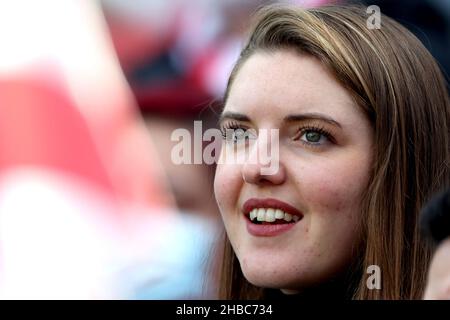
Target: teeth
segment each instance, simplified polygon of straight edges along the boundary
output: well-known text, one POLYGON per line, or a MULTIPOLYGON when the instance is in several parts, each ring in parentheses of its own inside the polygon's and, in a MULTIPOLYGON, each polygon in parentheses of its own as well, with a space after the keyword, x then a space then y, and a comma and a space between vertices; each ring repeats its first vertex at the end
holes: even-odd
POLYGON ((284 212, 282 210, 278 209, 276 209, 275 212, 275 218, 278 219, 284 219, 284 212))
POLYGON ((278 219, 279 220, 284 220, 287 222, 291 222, 292 220, 296 222, 300 220, 300 216, 292 215, 283 211, 283 210, 271 208, 255 208, 249 213, 250 220, 254 221, 256 220, 260 222, 274 222, 278 219))
POLYGON ((287 213, 285 213, 284 218, 285 221, 290 222, 292 219, 292 215, 287 213))
POLYGON ((250 219, 253 220, 257 217, 257 210, 256 208, 254 209, 250 212, 250 219))
POLYGON ((276 220, 275 217, 275 210, 270 208, 266 210, 266 217, 265 221, 268 222, 274 222, 276 220))
POLYGON ((257 221, 265 221, 265 218, 266 210, 262 208, 260 208, 259 210, 258 208, 257 215, 257 221))

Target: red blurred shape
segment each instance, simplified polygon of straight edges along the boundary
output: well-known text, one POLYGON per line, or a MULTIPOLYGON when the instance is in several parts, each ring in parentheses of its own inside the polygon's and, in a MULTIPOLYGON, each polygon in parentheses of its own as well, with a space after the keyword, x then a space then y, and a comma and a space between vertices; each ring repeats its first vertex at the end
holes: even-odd
POLYGON ((66 174, 73 174, 83 178, 107 191, 112 192, 113 188, 101 161, 86 123, 81 115, 70 99, 62 90, 52 87, 48 84, 27 79, 9 79, 5 81, 0 81, 0 171, 13 167, 22 166, 36 166, 64 172, 66 174))

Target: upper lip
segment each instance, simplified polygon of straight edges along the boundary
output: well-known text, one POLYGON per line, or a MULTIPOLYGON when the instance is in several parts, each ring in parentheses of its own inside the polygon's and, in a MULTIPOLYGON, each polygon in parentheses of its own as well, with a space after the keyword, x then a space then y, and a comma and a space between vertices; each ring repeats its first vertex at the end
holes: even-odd
POLYGON ((252 198, 248 200, 243 204, 243 211, 245 215, 248 215, 253 209, 258 208, 271 208, 283 210, 284 212, 301 217, 303 217, 303 213, 294 207, 287 203, 276 199, 270 198, 260 199, 252 198))

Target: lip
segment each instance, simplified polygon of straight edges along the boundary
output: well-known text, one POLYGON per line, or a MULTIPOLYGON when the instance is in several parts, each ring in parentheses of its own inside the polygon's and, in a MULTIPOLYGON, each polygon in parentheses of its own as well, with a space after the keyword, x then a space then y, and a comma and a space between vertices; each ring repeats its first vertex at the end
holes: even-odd
POLYGON ((286 232, 291 229, 300 221, 303 216, 301 212, 292 206, 282 201, 273 198, 259 199, 253 198, 246 201, 243 206, 243 212, 245 216, 247 231, 252 235, 260 237, 267 237, 276 236, 286 232), (292 215, 300 216, 300 220, 294 223, 276 224, 266 224, 268 225, 260 224, 255 224, 251 222, 249 218, 249 213, 255 208, 269 208, 280 209, 292 215))
POLYGON ((260 225, 252 223, 247 217, 246 219, 245 217, 247 230, 251 235, 259 237, 273 237, 281 234, 293 228, 298 222, 292 223, 281 224, 269 225, 260 225))

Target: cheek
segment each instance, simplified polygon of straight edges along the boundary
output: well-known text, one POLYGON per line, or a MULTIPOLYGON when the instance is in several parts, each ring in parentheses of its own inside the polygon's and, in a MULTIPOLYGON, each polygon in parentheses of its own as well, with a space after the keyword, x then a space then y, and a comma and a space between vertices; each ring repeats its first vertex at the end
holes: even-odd
POLYGON ((355 166, 353 161, 337 161, 329 161, 321 163, 317 162, 309 167, 305 167, 300 177, 298 177, 296 182, 301 190, 300 194, 304 196, 305 203, 309 204, 309 209, 317 214, 338 215, 344 215, 352 217, 359 211, 360 202, 368 181, 368 167, 365 163, 355 166))
POLYGON ((296 179, 298 193, 306 207, 308 223, 306 224, 304 254, 301 259, 305 266, 312 266, 324 274, 338 272, 347 266, 352 257, 354 248, 358 241, 358 231, 361 212, 360 202, 367 183, 368 169, 364 166, 357 168, 353 162, 338 162, 336 158, 335 161, 316 162, 299 170, 296 179))
POLYGON ((221 212, 222 216, 226 217, 226 213, 229 213, 236 204, 238 199, 240 188, 242 178, 240 177, 239 172, 240 172, 236 165, 218 164, 216 170, 214 182, 214 191, 217 203, 221 212))

